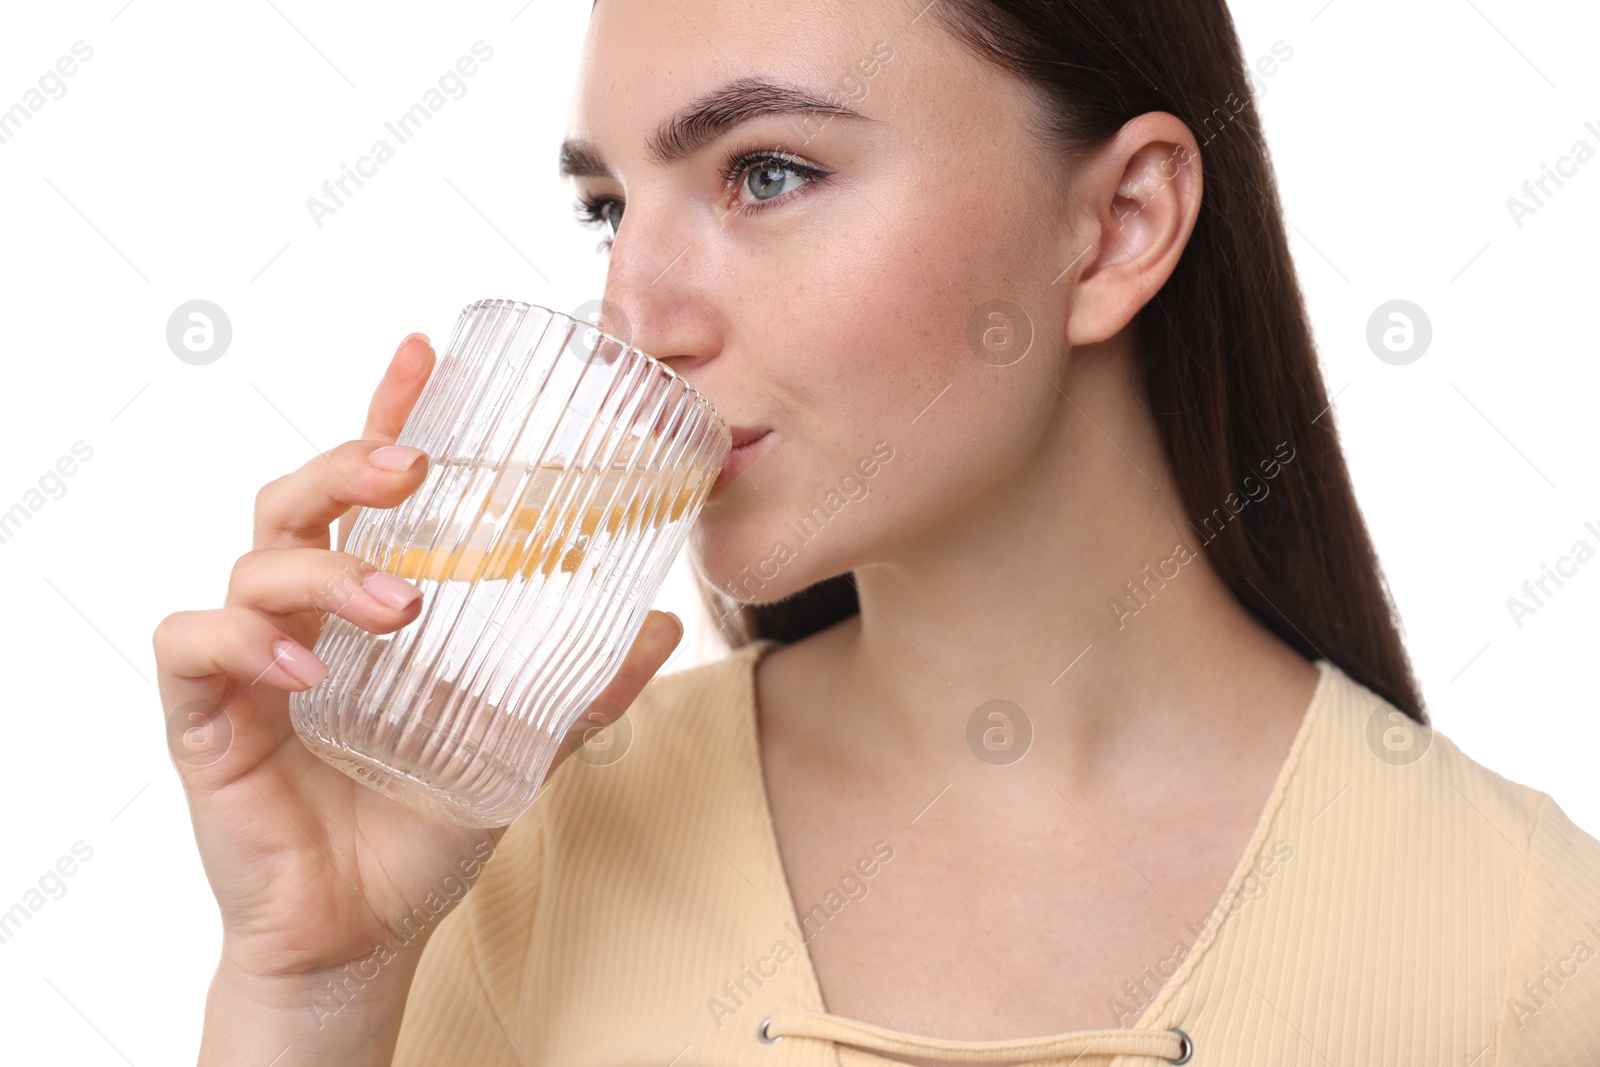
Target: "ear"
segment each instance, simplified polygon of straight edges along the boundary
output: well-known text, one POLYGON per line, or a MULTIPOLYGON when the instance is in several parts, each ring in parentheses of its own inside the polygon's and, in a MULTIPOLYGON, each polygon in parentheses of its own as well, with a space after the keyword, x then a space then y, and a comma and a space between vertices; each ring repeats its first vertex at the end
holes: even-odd
POLYGON ((1076 260, 1077 267, 1064 280, 1072 286, 1065 341, 1070 346, 1100 342, 1117 334, 1167 281, 1186 246, 1198 216, 1202 193, 1202 173, 1198 147, 1187 125, 1167 112, 1150 112, 1132 120, 1083 162, 1074 178, 1076 197, 1082 208, 1062 261, 1076 260))

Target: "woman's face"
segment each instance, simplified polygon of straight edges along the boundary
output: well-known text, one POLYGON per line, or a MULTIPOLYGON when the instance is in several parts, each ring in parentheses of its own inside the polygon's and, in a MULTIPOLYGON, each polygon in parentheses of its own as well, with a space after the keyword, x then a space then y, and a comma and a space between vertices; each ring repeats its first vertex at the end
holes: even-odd
POLYGON ((837 0, 754 6, 733 0, 597 0, 588 35, 565 162, 581 197, 601 203, 605 235, 614 233, 605 298, 625 315, 634 345, 666 361, 710 398, 730 426, 770 429, 748 467, 706 504, 692 537, 698 569, 709 582, 744 601, 772 601, 836 573, 939 546, 983 550, 962 542, 995 494, 1017 489, 1018 473, 1043 448, 1057 411, 1073 276, 1072 199, 1060 166, 1027 134, 1023 84, 978 63, 913 5, 837 0), (783 92, 808 93, 861 116, 795 111, 783 92))

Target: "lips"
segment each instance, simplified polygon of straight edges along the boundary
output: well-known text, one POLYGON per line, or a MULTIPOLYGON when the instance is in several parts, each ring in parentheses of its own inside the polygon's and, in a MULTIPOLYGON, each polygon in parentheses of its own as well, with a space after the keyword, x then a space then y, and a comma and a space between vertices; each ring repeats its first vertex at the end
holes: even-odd
POLYGON ((727 455, 720 471, 708 494, 708 499, 716 496, 732 481, 737 478, 740 471, 756 459, 766 449, 769 428, 734 427, 730 429, 733 446, 727 455))
POLYGON ((759 438, 769 432, 769 428, 761 427, 750 428, 746 427, 730 427, 732 439, 731 449, 737 449, 752 443, 759 438))

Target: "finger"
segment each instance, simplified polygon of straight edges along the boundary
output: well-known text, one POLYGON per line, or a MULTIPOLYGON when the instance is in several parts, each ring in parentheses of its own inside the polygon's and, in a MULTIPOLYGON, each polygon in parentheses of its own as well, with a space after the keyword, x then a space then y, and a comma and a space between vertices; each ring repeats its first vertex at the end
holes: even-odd
POLYGON ((673 613, 650 610, 619 671, 568 731, 559 747, 551 769, 582 744, 589 731, 608 725, 622 715, 670 656, 683 636, 683 623, 673 613))
POLYGON ((309 688, 326 675, 326 669, 310 650, 299 646, 262 615, 240 606, 177 612, 160 621, 152 641, 160 664, 160 690, 163 702, 179 702, 214 692, 218 675, 233 674, 247 687, 261 684, 292 691, 309 688))
POLYGON ((421 589, 409 582, 381 571, 358 557, 312 548, 258 549, 239 557, 230 576, 225 605, 246 607, 278 616, 311 611, 335 614, 373 633, 389 633, 414 620, 421 612, 421 589))
POLYGON ((435 364, 435 354, 428 337, 419 333, 413 333, 403 340, 393 357, 370 402, 362 439, 392 443, 397 440, 405 422, 431 374, 435 364))
POLYGON ((356 504, 384 508, 398 504, 423 483, 428 460, 420 450, 384 445, 378 442, 359 440, 344 443, 307 461, 301 468, 264 485, 256 496, 253 548, 330 547, 329 524, 356 504), (411 465, 398 471, 381 468, 374 463, 409 460, 411 465))
MULTIPOLYGON (((434 368, 435 355, 427 335, 414 333, 404 338, 393 356, 370 402, 361 439, 387 443, 395 442, 434 368)), ((359 510, 352 505, 338 516, 335 545, 342 551, 359 510)))
MULTIPOLYGON (((229 703, 238 693, 266 687, 292 691, 307 689, 326 676, 326 669, 311 651, 286 636, 265 617, 250 609, 236 606, 198 611, 178 611, 160 620, 151 639, 158 667, 158 693, 169 715, 190 702, 229 703)), ((235 729, 266 726, 272 732, 286 736, 293 729, 286 720, 278 723, 231 723, 235 729)), ((235 707, 254 709, 252 700, 235 707)))

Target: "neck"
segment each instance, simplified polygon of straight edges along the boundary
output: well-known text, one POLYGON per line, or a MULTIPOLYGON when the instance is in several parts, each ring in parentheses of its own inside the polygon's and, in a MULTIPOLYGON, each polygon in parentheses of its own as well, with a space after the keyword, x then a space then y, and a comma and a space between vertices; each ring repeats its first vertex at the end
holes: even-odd
MULTIPOLYGON (((1014 478, 937 529, 854 572, 861 612, 824 635, 839 670, 827 684, 833 708, 850 709, 851 721, 836 724, 858 749, 921 778, 933 763, 957 774, 986 770, 969 745, 969 724, 979 706, 998 699, 1018 706, 1020 716, 999 704, 978 717, 998 730, 987 737, 1003 754, 1008 718, 1017 733, 1032 726, 1027 755, 1012 770, 1088 786, 1135 782, 1205 757, 1239 754, 1264 716, 1276 716, 1275 738, 1297 726, 1315 680, 1310 665, 1243 608, 1217 575, 1205 537, 1241 537, 1238 529, 1198 531, 1188 523, 1153 423, 1128 372, 1133 362, 1127 349, 1092 345, 1072 353, 1051 434, 1014 478), (1306 696, 1284 705, 1285 690, 1306 696)), ((1248 506, 1272 507, 1270 496, 1248 506)))

